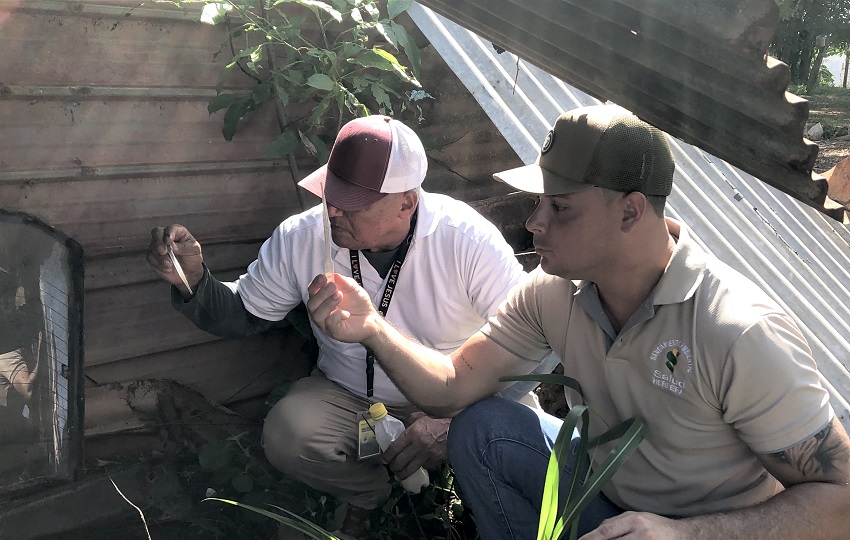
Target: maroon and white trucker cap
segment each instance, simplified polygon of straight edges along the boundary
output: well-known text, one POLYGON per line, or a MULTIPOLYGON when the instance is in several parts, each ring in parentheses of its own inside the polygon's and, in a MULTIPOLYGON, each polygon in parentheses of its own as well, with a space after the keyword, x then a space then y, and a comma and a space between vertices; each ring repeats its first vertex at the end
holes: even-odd
POLYGON ((402 123, 387 116, 373 115, 352 120, 343 126, 338 135, 331 151, 328 163, 299 182, 300 186, 320 197, 324 187, 327 203, 343 211, 353 211, 367 207, 390 193, 400 193, 420 186, 427 172, 427 160, 421 141, 411 129, 402 123))

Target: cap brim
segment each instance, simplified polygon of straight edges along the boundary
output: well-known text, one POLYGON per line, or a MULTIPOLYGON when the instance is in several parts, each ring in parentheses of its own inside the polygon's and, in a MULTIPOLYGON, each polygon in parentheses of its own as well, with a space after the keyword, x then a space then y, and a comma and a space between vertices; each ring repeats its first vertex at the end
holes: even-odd
POLYGON ((546 195, 556 195, 574 193, 592 187, 592 185, 582 182, 577 182, 552 173, 542 168, 537 163, 493 174, 493 178, 522 191, 546 195))
POLYGON ((324 190, 327 203, 343 211, 354 211, 363 209, 383 198, 388 194, 364 188, 343 180, 338 177, 324 165, 300 181, 298 185, 320 198, 324 190))

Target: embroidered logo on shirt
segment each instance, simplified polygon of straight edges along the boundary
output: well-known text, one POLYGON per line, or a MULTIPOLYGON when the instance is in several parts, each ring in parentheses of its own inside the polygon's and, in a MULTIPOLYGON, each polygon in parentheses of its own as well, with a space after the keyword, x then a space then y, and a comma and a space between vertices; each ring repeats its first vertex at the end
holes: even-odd
POLYGON ((693 373, 693 361, 692 352, 689 346, 680 340, 675 339, 662 342, 655 347, 650 355, 650 359, 654 364, 661 358, 664 362, 664 368, 654 369, 651 376, 652 384, 678 395, 682 395, 685 389, 684 374, 680 373, 684 367, 685 374, 693 373))
POLYGON ((674 373, 676 364, 677 364, 678 360, 677 361, 680 352, 676 347, 666 353, 666 360, 665 364, 672 374, 674 373))

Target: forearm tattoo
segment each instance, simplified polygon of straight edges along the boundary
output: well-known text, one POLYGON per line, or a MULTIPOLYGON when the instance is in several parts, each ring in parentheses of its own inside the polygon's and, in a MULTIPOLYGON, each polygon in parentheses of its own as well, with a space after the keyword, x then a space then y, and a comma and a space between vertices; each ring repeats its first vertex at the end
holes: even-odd
POLYGON ((463 354, 460 354, 459 358, 467 368, 471 371, 473 370, 473 367, 472 366, 467 360, 463 354))
POLYGON ((805 478, 818 477, 829 477, 847 468, 850 456, 842 438, 833 428, 832 422, 822 430, 804 442, 781 452, 771 454, 772 458, 792 468, 805 478))

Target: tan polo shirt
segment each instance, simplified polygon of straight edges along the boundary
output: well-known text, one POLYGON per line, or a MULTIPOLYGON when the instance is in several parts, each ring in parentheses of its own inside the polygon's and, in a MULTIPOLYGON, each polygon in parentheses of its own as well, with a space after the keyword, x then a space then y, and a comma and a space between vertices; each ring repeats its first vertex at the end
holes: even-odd
MULTIPOLYGON (((524 285, 518 286, 483 331, 498 344, 522 358, 537 361, 552 350, 562 358, 565 374, 581 382, 587 404, 600 413, 609 426, 591 414, 590 433, 592 437, 633 416, 648 425, 647 437, 602 491, 613 501, 624 508, 672 516, 691 516, 752 505, 769 499, 783 488, 763 467, 755 454, 776 452, 791 447, 820 431, 834 415, 807 343, 792 319, 756 285, 697 246, 682 226, 674 253, 647 306, 648 315, 630 322, 619 335, 609 336, 577 300, 577 295, 596 294, 594 283, 574 283, 536 269, 524 285)), ((592 457, 596 465, 604 461, 614 442, 600 447, 592 457)), ((579 403, 578 397, 568 395, 568 402, 579 403)))

